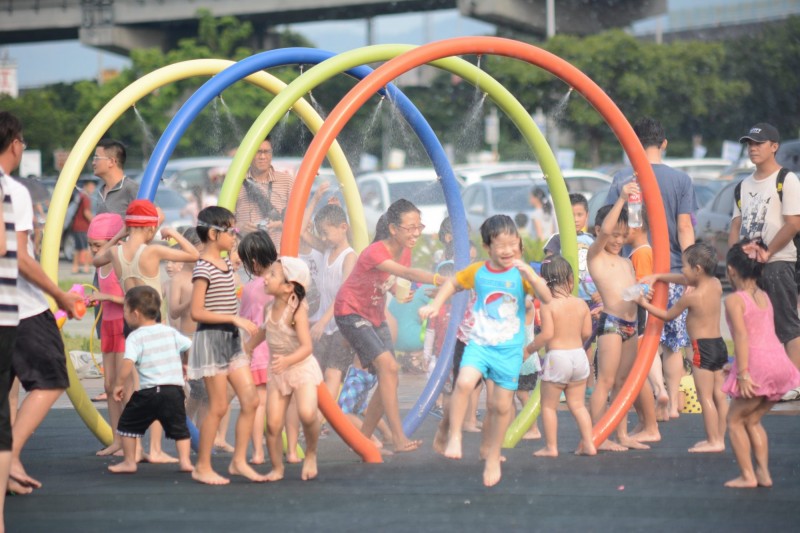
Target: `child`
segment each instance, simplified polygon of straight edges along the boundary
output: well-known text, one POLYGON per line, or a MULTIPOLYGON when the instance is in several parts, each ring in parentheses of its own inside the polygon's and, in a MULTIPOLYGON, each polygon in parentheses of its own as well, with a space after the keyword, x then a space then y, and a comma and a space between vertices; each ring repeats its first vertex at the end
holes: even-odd
POLYGON ((161 423, 168 438, 174 439, 178 450, 180 471, 189 473, 193 470, 190 458, 190 435, 186 422, 183 372, 180 353, 189 349, 191 341, 172 328, 155 322, 161 306, 161 299, 157 291, 148 286, 137 286, 126 292, 124 307, 125 320, 133 330, 126 341, 125 356, 113 392, 114 400, 122 402, 126 386, 135 365, 138 372, 141 388, 132 395, 120 417, 117 431, 121 436, 125 461, 107 468, 113 473, 133 473, 137 472, 136 451, 136 442, 156 419, 161 423))
POLYGON ((716 267, 716 253, 712 247, 704 243, 695 243, 684 250, 682 260, 682 274, 659 274, 644 278, 641 282, 650 284, 659 281, 690 286, 693 290, 685 292, 678 302, 666 311, 658 308, 647 302, 644 296, 640 297, 640 305, 659 319, 669 322, 688 308, 687 327, 694 351, 693 364, 693 375, 702 409, 707 439, 697 443, 688 451, 694 453, 725 451, 725 424, 728 408, 727 400, 721 389, 723 381, 722 370, 728 359, 727 348, 720 334, 720 325, 722 290, 721 282, 713 275, 716 267))
POLYGON ((736 488, 771 487, 772 481, 768 468, 768 439, 760 420, 786 392, 800 385, 800 373, 791 362, 775 333, 772 304, 765 292, 758 288, 757 283, 764 266, 749 257, 756 252, 751 248, 761 245, 745 240, 732 246, 727 255, 727 275, 736 292, 725 299, 726 318, 734 341, 735 359, 729 377, 722 386, 722 391, 733 397, 727 420, 731 444, 741 471, 741 476, 729 481, 724 486, 736 488), (751 459, 751 448, 756 460, 755 471, 751 459))
MULTIPOLYGON (((265 291, 264 279, 270 267, 277 259, 277 253, 274 245, 267 232, 259 230, 245 235, 238 247, 239 255, 246 273, 252 278, 244 287, 242 293, 240 316, 252 321, 259 326, 263 325, 265 308, 274 298, 265 291)), ((253 453, 250 460, 251 464, 265 464, 264 439, 267 399, 267 387, 270 353, 267 343, 261 342, 251 350, 250 369, 257 392, 259 401, 255 414, 252 439, 253 453)))
MULTIPOLYGON (((635 273, 630 260, 619 256, 628 234, 627 213, 624 205, 630 193, 638 193, 638 185, 632 181, 624 186, 623 192, 613 206, 606 206, 599 211, 595 222, 597 238, 588 250, 587 261, 590 274, 597 287, 605 307, 599 318, 597 345, 598 377, 590 399, 591 415, 594 423, 598 422, 607 408, 608 397, 616 383, 621 359, 635 359, 637 347, 637 307, 635 303, 624 301, 621 295, 624 289, 636 283, 635 273)), ((630 448, 647 449, 647 447, 627 435, 627 421, 624 417, 616 429, 620 444, 608 440, 599 446, 600 450, 624 451, 630 448)))
MULTIPOLYGON (((114 432, 113 442, 107 447, 97 452, 98 456, 113 455, 122 449, 120 438, 116 430, 123 407, 123 402, 117 401, 112 394, 122 365, 125 348, 123 308, 124 293, 112 265, 108 264, 97 269, 98 285, 99 291, 90 297, 90 301, 102 304, 100 339, 104 373, 104 388, 107 396, 108 410, 111 427, 114 432)), ((124 227, 122 217, 115 213, 101 213, 92 219, 87 232, 90 251, 94 255, 124 227)), ((131 397, 134 386, 134 379, 125 382, 124 401, 131 397)))
POLYGON ((447 280, 431 304, 420 309, 420 317, 429 319, 437 314, 446 300, 459 290, 474 288, 478 296, 473 311, 475 321, 460 366, 459 375, 451 401, 449 439, 446 431, 438 432, 433 446, 440 449, 447 438, 446 457, 457 459, 462 457, 462 426, 469 396, 482 377, 486 378, 488 387, 490 420, 484 423, 484 449, 486 459, 483 480, 485 486, 494 486, 501 478, 500 446, 510 421, 514 392, 517 388, 525 337, 525 293, 534 292, 546 302, 550 301, 550 292, 543 280, 536 275, 532 268, 519 259, 520 238, 513 220, 505 215, 495 215, 484 222, 480 229, 484 248, 489 254, 489 261, 474 263, 457 274, 454 279, 447 280))
POLYGON ((230 253, 234 246, 237 231, 233 214, 225 208, 214 206, 203 209, 198 215, 197 233, 205 248, 193 271, 193 290, 190 316, 198 323, 188 364, 187 377, 191 379, 204 379, 209 401, 208 411, 201 425, 196 467, 192 475, 197 482, 215 485, 229 484, 230 480, 214 472, 211 462, 211 453, 220 423, 229 406, 228 383, 232 385, 240 404, 240 414, 236 424, 234 452, 227 471, 232 475, 240 475, 255 482, 266 482, 266 477, 258 473, 247 463, 246 454, 252 431, 258 398, 249 367, 249 360, 241 347, 239 327, 252 336, 259 329, 251 321, 237 316, 238 306, 232 267, 229 258, 222 258, 222 253, 230 253))
POLYGON ((310 285, 311 277, 308 267, 301 259, 292 257, 281 257, 270 268, 264 280, 265 291, 275 298, 265 310, 263 325, 247 344, 248 351, 266 339, 270 349, 270 379, 267 385, 267 447, 272 467, 267 477, 267 481, 278 481, 284 477, 281 433, 284 426, 286 411, 293 396, 306 441, 306 447, 301 476, 302 480, 314 479, 317 475, 317 447, 320 430, 320 421, 318 416, 317 386, 324 380, 317 360, 313 357, 307 308, 303 301, 306 288, 310 285))
POLYGON ((412 281, 432 284, 439 279, 429 272, 418 269, 410 268, 411 253, 425 226, 421 224, 420 211, 408 200, 402 199, 393 203, 379 221, 374 241, 361 254, 351 274, 346 280, 337 294, 334 305, 334 316, 339 330, 356 352, 363 366, 378 374, 378 388, 367 409, 362 430, 365 436, 371 437, 384 411, 393 437, 395 452, 414 451, 422 442, 409 440, 403 432, 397 398, 398 368, 385 315, 385 293, 394 287, 396 276, 412 281))
POLYGON ((567 404, 577 423, 582 438, 575 454, 596 455, 596 450, 592 440, 592 421, 585 404, 585 389, 590 370, 582 344, 592 335, 592 322, 588 306, 579 298, 572 296, 574 284, 571 265, 562 257, 555 254, 542 263, 542 276, 553 296, 551 302, 541 306, 542 330, 526 349, 526 355, 534 358, 541 347, 546 346, 547 350, 543 363, 541 397, 543 426, 546 446, 533 454, 537 456, 557 457, 557 409, 562 391, 566 397, 567 404))

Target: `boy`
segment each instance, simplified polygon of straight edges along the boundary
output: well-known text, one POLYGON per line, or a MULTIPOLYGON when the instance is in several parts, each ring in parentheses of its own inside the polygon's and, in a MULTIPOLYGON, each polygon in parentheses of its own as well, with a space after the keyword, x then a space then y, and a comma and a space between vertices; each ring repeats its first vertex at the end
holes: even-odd
POLYGON ((121 437, 124 456, 123 462, 107 467, 113 473, 135 473, 137 469, 136 452, 137 440, 143 437, 146 430, 157 419, 162 425, 168 438, 175 439, 179 457, 180 472, 191 472, 193 468, 190 459, 190 435, 186 422, 183 372, 181 354, 190 348, 191 340, 173 329, 156 321, 161 305, 161 299, 157 291, 147 286, 137 286, 126 292, 124 307, 125 320, 133 330, 126 340, 125 357, 112 395, 119 401, 123 401, 124 387, 135 365, 139 375, 140 389, 133 393, 120 418, 117 429, 121 437))
MULTIPOLYGON (((590 275, 596 284, 605 308, 599 318, 597 345, 598 377, 590 399, 591 412, 593 423, 597 424, 607 408, 608 396, 612 392, 622 360, 634 360, 637 348, 637 307, 635 302, 623 301, 622 294, 624 289, 636 283, 635 273, 630 260, 619 255, 628 235, 627 211, 625 205, 629 194, 639 192, 638 186, 634 181, 623 186, 623 192, 612 207, 606 206, 598 212, 595 224, 598 237, 588 250, 587 261, 590 275)), ((599 450, 624 451, 630 448, 646 449, 648 447, 627 436, 627 422, 624 418, 616 429, 620 444, 608 440, 600 445, 599 450)))
POLYGON ((687 328, 694 352, 693 363, 694 369, 693 374, 702 410, 707 439, 697 443, 687 451, 694 453, 723 452, 725 448, 724 438, 728 405, 726 397, 721 388, 723 381, 723 370, 728 358, 727 348, 720 334, 722 287, 720 282, 714 275, 716 264, 715 250, 705 243, 697 243, 684 250, 682 274, 657 274, 644 278, 641 282, 650 284, 656 281, 680 284, 693 287, 693 291, 687 291, 675 305, 665 311, 654 306, 641 296, 638 303, 655 316, 665 321, 672 320, 687 308, 687 328))
POLYGON ((522 351, 525 344, 525 293, 535 293, 543 302, 550 302, 551 294, 545 283, 529 266, 519 259, 520 238, 513 220, 505 215, 496 215, 486 220, 480 228, 484 248, 488 253, 490 260, 473 264, 446 281, 431 304, 420 309, 420 318, 429 319, 436 315, 446 300, 459 290, 475 289, 477 296, 473 311, 475 321, 461 362, 459 374, 451 401, 449 435, 446 428, 439 427, 433 447, 441 447, 446 437, 448 443, 443 455, 457 460, 462 457, 462 426, 469 396, 481 378, 486 378, 489 397, 489 416, 484 425, 484 441, 482 447, 485 452, 484 486, 496 485, 501 479, 501 444, 509 423, 522 360, 522 351))

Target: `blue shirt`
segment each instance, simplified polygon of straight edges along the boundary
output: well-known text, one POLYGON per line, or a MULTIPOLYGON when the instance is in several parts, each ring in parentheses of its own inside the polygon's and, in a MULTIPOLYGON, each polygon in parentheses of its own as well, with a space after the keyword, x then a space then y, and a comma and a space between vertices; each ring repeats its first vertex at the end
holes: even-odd
POLYGON ((190 348, 191 340, 170 327, 162 324, 155 324, 138 328, 131 333, 126 340, 126 346, 124 358, 133 361, 138 371, 141 389, 151 388, 162 385, 184 385, 182 363, 180 354, 190 348))

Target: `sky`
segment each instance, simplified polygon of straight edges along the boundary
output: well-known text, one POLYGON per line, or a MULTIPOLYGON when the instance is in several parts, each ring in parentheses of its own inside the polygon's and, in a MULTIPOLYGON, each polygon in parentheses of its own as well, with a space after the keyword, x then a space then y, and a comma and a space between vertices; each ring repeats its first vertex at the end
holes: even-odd
MULTIPOLYGON (((122 69, 130 63, 126 57, 101 51, 81 44, 76 40, 5 46, 0 46, 0 56, 7 52, 10 59, 16 63, 18 68, 18 82, 20 89, 36 87, 59 82, 69 82, 96 78, 101 69, 122 69)), ((417 45, 436 40, 460 36, 493 34, 495 26, 461 16, 456 9, 433 12, 384 16, 374 18, 373 32, 375 44, 401 43, 417 45)), ((294 24, 289 27, 311 40, 317 47, 339 53, 366 45, 366 24, 364 20, 294 24)))

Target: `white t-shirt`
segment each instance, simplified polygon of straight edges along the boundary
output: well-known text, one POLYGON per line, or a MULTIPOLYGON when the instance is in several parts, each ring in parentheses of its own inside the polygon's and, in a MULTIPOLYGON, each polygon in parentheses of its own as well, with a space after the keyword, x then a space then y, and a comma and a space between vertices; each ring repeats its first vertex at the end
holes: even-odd
MULTIPOLYGON (((11 178, 8 192, 11 196, 14 212, 17 232, 26 232, 28 245, 27 249, 30 257, 35 257, 35 253, 33 240, 34 216, 31 198, 27 189, 21 184, 11 178)), ((49 309, 49 305, 42 291, 20 275, 17 279, 17 285, 19 301, 19 316, 20 320, 32 317, 42 313, 49 309)))
POLYGON ((0 231, 5 231, 7 253, 0 258, 0 326, 17 326, 19 322, 19 301, 16 283, 18 277, 18 268, 16 256, 16 237, 14 212, 9 191, 13 180, 0 167, 0 207, 3 211, 5 228, 0 227, 0 231))
MULTIPOLYGON (((778 171, 761 180, 756 180, 753 174, 742 181, 741 192, 742 207, 741 211, 734 200, 733 218, 740 216, 742 220, 740 232, 740 238, 746 237, 751 239, 760 238, 768 245, 772 241, 784 224, 784 216, 800 215, 800 182, 795 174, 791 172, 787 173, 783 186, 782 202, 776 188, 776 183, 778 171)), ((791 239, 788 244, 770 257, 769 262, 784 261, 795 262, 797 255, 796 249, 791 239)))

